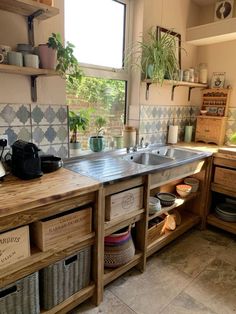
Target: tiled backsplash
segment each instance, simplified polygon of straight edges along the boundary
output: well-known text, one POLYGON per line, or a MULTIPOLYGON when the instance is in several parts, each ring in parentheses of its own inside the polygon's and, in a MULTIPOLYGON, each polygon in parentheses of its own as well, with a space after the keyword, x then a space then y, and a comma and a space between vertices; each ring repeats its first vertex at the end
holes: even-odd
POLYGON ((196 121, 196 117, 199 113, 199 107, 195 106, 168 106, 142 105, 140 109, 140 125, 139 138, 144 137, 145 141, 151 143, 158 142, 165 143, 167 142, 168 126, 174 123, 179 126, 178 133, 178 140, 183 140, 184 136, 184 127, 189 124, 193 125, 195 130, 196 121), (192 109, 191 116, 191 120, 190 117, 190 109, 192 109))
POLYGON ((226 128, 226 133, 225 140, 226 144, 228 142, 231 135, 236 132, 236 108, 230 107, 229 110, 228 114, 228 118, 226 128))
POLYGON ((68 157, 68 120, 67 105, 47 105, 25 104, 0 104, 0 134, 8 134, 9 145, 11 145, 18 139, 32 142, 36 144, 44 153, 51 154, 64 158, 68 157))

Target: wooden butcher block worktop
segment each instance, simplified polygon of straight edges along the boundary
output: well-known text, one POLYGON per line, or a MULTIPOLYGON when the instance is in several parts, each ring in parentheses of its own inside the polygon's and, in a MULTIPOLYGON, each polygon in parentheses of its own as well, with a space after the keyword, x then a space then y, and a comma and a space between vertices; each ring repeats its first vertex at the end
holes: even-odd
POLYGON ((67 206, 75 207, 75 203, 78 202, 78 196, 79 198, 79 205, 83 204, 83 199, 100 188, 100 183, 90 178, 73 172, 63 168, 60 169, 52 173, 44 174, 42 177, 30 180, 22 180, 11 175, 7 176, 4 181, 0 185, 0 232, 8 229, 12 226, 22 225, 22 221, 25 223, 29 223, 38 219, 55 214, 61 206, 61 211, 68 210, 67 206), (65 208, 64 210, 63 202, 65 202, 65 208))

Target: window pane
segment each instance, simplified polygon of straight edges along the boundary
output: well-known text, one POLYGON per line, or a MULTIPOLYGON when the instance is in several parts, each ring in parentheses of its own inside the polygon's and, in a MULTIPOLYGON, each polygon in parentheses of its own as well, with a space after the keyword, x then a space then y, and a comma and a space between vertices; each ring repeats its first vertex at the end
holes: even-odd
POLYGON ((67 0, 65 3, 65 38, 76 46, 75 51, 75 55, 80 63, 84 63, 115 68, 122 68, 123 53, 124 47, 124 32, 125 10, 125 5, 116 1, 110 0, 67 0))
POLYGON ((69 105, 69 109, 88 118, 88 126, 85 131, 81 130, 80 129, 76 139, 81 143, 81 150, 88 150, 88 137, 96 135, 94 122, 97 117, 102 117, 106 119, 106 122, 104 135, 106 143, 106 149, 110 149, 114 147, 114 137, 122 134, 122 130, 124 125, 125 108, 126 98, 126 83, 125 81, 88 77, 84 77, 78 85, 78 89, 75 91, 74 87, 72 90, 67 85, 67 102, 69 105))

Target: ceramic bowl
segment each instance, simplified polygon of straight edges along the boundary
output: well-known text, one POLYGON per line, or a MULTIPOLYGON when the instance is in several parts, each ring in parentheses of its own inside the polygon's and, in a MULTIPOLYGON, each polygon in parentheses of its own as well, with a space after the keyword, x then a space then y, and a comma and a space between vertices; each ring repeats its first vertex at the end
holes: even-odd
POLYGON ((178 194, 182 197, 186 197, 191 193, 192 187, 191 185, 184 184, 180 184, 176 186, 176 190, 178 194))
POLYGON ((206 115, 207 114, 207 110, 200 110, 201 115, 206 115))
POLYGON ((155 197, 150 196, 149 199, 149 214, 152 215, 156 213, 157 211, 161 210, 161 204, 159 199, 155 197))
POLYGON ((161 193, 157 193, 156 196, 160 201, 162 206, 172 206, 174 203, 176 199, 176 196, 174 194, 165 192, 159 192, 161 193))
POLYGON ((194 193, 192 192, 197 192, 197 191, 199 187, 199 180, 195 178, 187 177, 189 178, 185 178, 184 181, 185 184, 193 186, 192 187, 192 188, 191 192, 194 193))

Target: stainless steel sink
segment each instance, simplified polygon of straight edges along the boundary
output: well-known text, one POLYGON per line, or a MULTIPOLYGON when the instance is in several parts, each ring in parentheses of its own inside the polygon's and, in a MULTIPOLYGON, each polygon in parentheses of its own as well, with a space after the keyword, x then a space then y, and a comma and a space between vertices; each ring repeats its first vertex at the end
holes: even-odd
POLYGON ((136 153, 125 155, 122 159, 144 165, 158 165, 170 162, 171 161, 174 159, 166 156, 162 156, 148 152, 142 152, 140 153, 136 152, 136 153))
POLYGON ((162 146, 164 147, 160 147, 151 151, 153 155, 154 154, 160 156, 164 156, 169 157, 175 160, 182 160, 193 157, 197 156, 201 153, 199 152, 197 152, 191 151, 187 149, 177 148, 169 146, 162 146))

